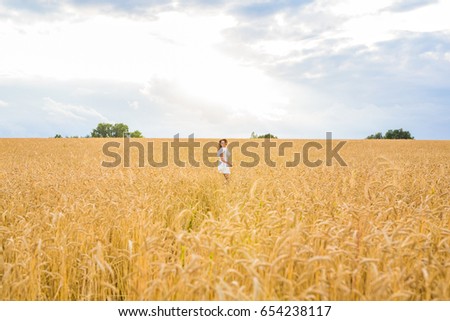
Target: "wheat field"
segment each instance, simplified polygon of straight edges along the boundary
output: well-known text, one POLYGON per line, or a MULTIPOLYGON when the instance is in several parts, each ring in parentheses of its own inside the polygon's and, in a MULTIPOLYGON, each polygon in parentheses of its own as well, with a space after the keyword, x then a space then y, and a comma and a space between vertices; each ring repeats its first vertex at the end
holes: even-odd
MULTIPOLYGON (((288 152, 285 156, 273 154, 278 166, 270 167, 263 163, 253 168, 240 167, 239 162, 247 158, 237 151, 233 153, 232 179, 227 185, 216 167, 176 167, 171 160, 166 168, 137 167, 137 150, 133 150, 131 167, 101 167, 102 160, 108 160, 101 150, 107 139, 0 139, 0 146, 0 299, 5 300, 450 300, 450 141, 349 140, 339 153, 348 165, 308 167, 302 164, 291 168, 283 166, 283 161, 293 156, 288 152)), ((313 160, 324 157, 324 150, 317 150, 310 156, 313 160)), ((294 150, 299 149, 307 140, 294 140, 294 150)), ((154 139, 156 155, 161 142, 170 140, 154 139)), ((201 160, 201 149, 196 151, 196 159, 201 160)), ((137 139, 145 144, 150 139, 137 139)), ((204 144, 208 139, 195 139, 204 144)))

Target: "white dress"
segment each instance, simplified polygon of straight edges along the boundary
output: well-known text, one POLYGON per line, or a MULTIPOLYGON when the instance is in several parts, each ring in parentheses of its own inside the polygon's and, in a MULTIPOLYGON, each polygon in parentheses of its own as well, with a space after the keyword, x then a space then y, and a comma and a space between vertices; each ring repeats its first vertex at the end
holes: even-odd
POLYGON ((220 173, 225 174, 230 174, 230 167, 220 159, 220 154, 224 153, 223 154, 223 157, 225 161, 228 161, 229 152, 225 146, 224 148, 222 148, 218 151, 219 161, 218 169, 220 173))

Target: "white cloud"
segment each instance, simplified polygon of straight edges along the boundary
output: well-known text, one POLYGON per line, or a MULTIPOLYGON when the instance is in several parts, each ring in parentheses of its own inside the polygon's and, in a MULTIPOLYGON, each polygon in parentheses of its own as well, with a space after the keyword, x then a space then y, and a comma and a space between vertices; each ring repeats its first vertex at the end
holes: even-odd
POLYGON ((323 0, 315 2, 315 3, 320 10, 328 11, 336 15, 351 17, 372 14, 376 13, 392 4, 395 1, 389 0, 368 1, 352 0, 348 0, 334 1, 330 3, 330 1, 323 0))
POLYGON ((67 121, 74 120, 80 121, 91 119, 97 119, 103 121, 107 121, 107 118, 92 108, 68 104, 55 101, 53 99, 46 97, 48 98, 44 98, 44 104, 43 110, 47 112, 48 115, 57 120, 63 120, 67 121))
POLYGON ((446 52, 444 55, 444 59, 449 62, 450 62, 450 52, 446 52))
MULTIPOLYGON (((271 3, 257 1, 241 9, 242 2, 217 2, 211 10, 200 8, 200 4, 155 5, 158 9, 140 10, 140 6, 123 2, 108 6, 83 6, 67 1, 50 14, 20 10, 31 3, 20 2, 13 11, 5 5, 1 10, 10 18, 0 19, 0 96, 9 102, 0 101, 0 108, 9 105, 25 106, 18 103, 20 90, 14 87, 14 82, 44 80, 30 91, 34 98, 34 104, 30 100, 27 113, 40 104, 45 96, 43 111, 69 128, 66 122, 73 121, 74 132, 83 121, 86 129, 96 120, 106 121, 105 115, 114 120, 150 124, 159 130, 170 128, 201 130, 203 135, 212 136, 211 130, 221 129, 220 134, 265 131, 299 134, 316 133, 330 127, 360 134, 375 118, 379 124, 402 118, 386 109, 397 104, 408 110, 408 103, 414 99, 419 104, 431 100, 438 106, 447 106, 448 71, 450 67, 450 21, 445 13, 450 12, 450 1, 426 1, 427 5, 414 1, 383 0, 370 2, 357 0, 318 0, 298 7, 289 2, 271 3), (98 109, 85 107, 94 101, 98 109), (90 84, 97 82, 104 84, 98 88, 90 84), (110 86, 119 83, 124 86, 110 86)), ((103 0, 88 3, 107 3, 103 0)))
MULTIPOLYGON (((282 120, 286 113, 285 109, 289 106, 289 90, 293 91, 292 86, 279 80, 273 79, 259 70, 249 67, 241 66, 223 57, 216 60, 206 55, 200 55, 196 57, 192 55, 192 65, 180 66, 179 73, 170 78, 154 78, 140 91, 156 104, 164 104, 169 113, 177 115, 183 119, 188 119, 190 114, 199 116, 204 120, 214 123, 220 119, 228 119, 244 113, 250 118, 261 120, 282 120), (197 69, 196 65, 203 63, 203 69, 197 69)), ((296 90, 301 92, 301 86, 297 86, 296 90)))
POLYGON ((244 46, 251 49, 255 54, 249 58, 253 59, 259 55, 268 63, 272 64, 276 62, 300 62, 312 57, 329 55, 331 53, 338 53, 356 46, 365 46, 370 50, 376 49, 378 43, 391 40, 401 39, 405 32, 416 33, 448 32, 450 28, 450 21, 446 14, 450 9, 450 1, 428 2, 426 6, 417 6, 414 10, 400 11, 388 10, 399 1, 391 0, 369 1, 351 0, 329 1, 319 0, 311 3, 300 10, 289 11, 260 19, 250 25, 244 23, 238 24, 233 35, 236 39, 243 38, 242 33, 247 33, 251 36, 245 38, 244 46))
POLYGON ((156 75, 173 74, 178 66, 190 63, 189 59, 193 52, 200 53, 222 40, 221 31, 233 25, 234 21, 231 17, 225 15, 213 16, 190 15, 180 12, 163 12, 158 14, 157 20, 129 19, 128 17, 96 14, 91 15, 86 13, 76 20, 72 19, 55 21, 39 21, 32 24, 13 24, 7 21, 0 21, 2 48, 0 52, 0 70, 9 75, 25 77, 47 77, 65 80, 70 79, 98 79, 126 81, 141 83, 156 75))
POLYGON ((9 104, 6 102, 2 100, 0 100, 0 108, 3 107, 7 107, 9 104))
POLYGON ((140 107, 140 103, 137 101, 133 101, 129 102, 129 107, 134 110, 138 110, 140 107))

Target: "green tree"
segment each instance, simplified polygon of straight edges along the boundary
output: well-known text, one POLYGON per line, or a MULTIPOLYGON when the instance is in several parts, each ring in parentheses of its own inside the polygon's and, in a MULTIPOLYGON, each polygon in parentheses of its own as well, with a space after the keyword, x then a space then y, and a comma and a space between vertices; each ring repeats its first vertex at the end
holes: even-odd
POLYGON ((136 130, 132 132, 131 135, 132 138, 143 138, 143 136, 141 132, 137 130, 136 130))
POLYGON ((383 139, 383 134, 380 132, 375 133, 377 134, 373 134, 367 137, 367 139, 383 139))
POLYGON ((390 130, 387 131, 384 136, 385 139, 414 139, 414 137, 412 137, 409 131, 404 131, 401 127, 400 129, 390 130))
POLYGON ((256 138, 270 138, 277 139, 277 136, 276 136, 272 134, 269 133, 264 135, 260 135, 256 138))
POLYGON ((128 126, 122 123, 117 123, 112 126, 112 137, 124 137, 125 133, 128 133, 129 131, 129 130, 128 126))
POLYGON ((108 123, 99 123, 95 129, 91 132, 91 137, 97 138, 98 137, 114 137, 113 134, 113 125, 108 123))
POLYGON ((383 136, 381 132, 368 136, 367 139, 414 139, 414 138, 410 133, 409 131, 404 131, 401 127, 400 129, 390 130, 387 131, 384 136, 383 136))
POLYGON ((254 132, 252 132, 250 138, 253 139, 258 138, 257 134, 254 132))
POLYGON ((123 123, 115 123, 114 125, 109 123, 98 123, 97 128, 93 129, 92 134, 91 132, 91 137, 118 137, 118 138, 126 136, 124 135, 129 135, 134 138, 138 138, 143 137, 141 132, 137 130, 131 133, 129 133, 129 126, 123 123))
POLYGON ((62 135, 58 134, 57 134, 53 137, 56 138, 62 138, 62 135))

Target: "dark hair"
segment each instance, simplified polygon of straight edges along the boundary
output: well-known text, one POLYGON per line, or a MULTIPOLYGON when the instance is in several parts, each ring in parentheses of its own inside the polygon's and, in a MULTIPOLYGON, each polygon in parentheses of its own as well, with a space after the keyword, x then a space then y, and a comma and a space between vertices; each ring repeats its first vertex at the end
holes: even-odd
POLYGON ((228 144, 227 139, 220 139, 219 141, 218 150, 220 150, 221 146, 221 142, 223 141, 227 144, 228 144))

